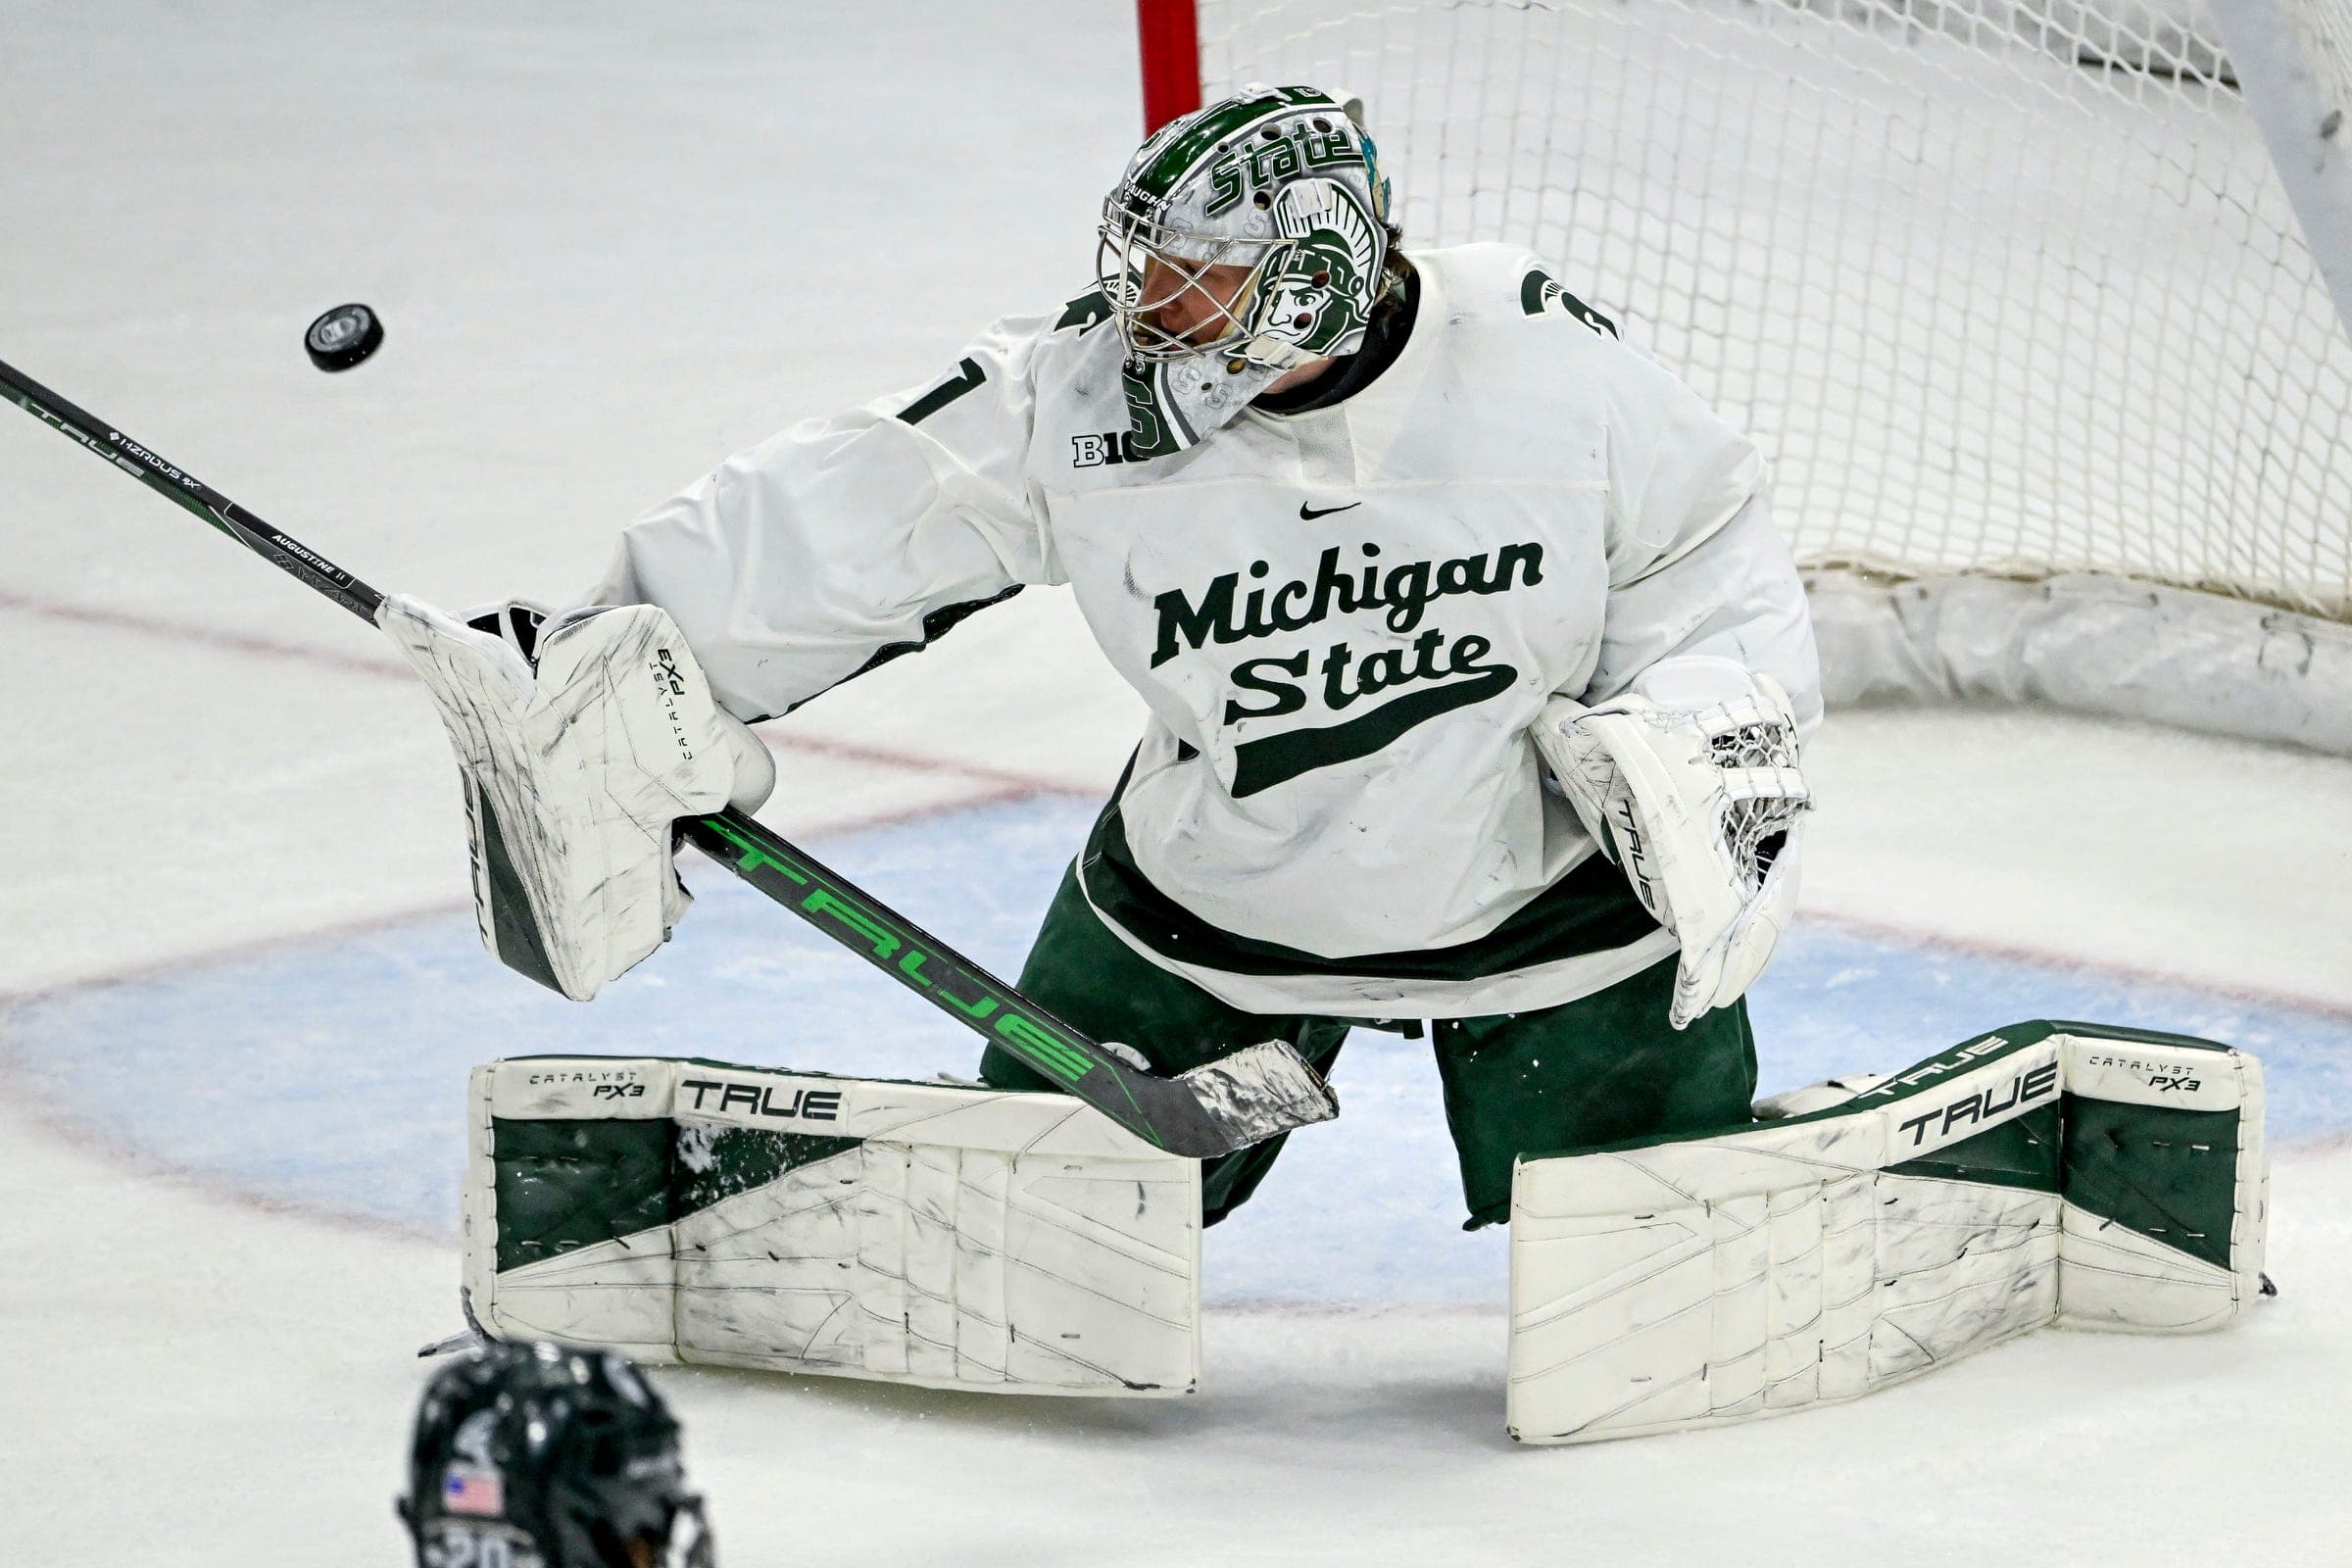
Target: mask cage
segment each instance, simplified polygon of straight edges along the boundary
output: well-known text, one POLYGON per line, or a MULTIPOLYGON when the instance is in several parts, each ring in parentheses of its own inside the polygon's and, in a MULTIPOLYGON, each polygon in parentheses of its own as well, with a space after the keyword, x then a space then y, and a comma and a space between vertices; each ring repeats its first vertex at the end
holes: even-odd
POLYGON ((1138 211, 1122 193, 1105 201, 1096 263, 1097 277, 1130 358, 1145 361, 1170 361, 1200 355, 1235 352, 1250 337, 1247 321, 1256 302, 1265 262, 1280 243, 1177 228, 1138 211), (1181 334, 1161 327, 1151 318, 1196 289, 1208 311, 1181 334), (1239 265, 1250 270, 1229 301, 1221 302, 1200 282, 1210 268, 1239 265))

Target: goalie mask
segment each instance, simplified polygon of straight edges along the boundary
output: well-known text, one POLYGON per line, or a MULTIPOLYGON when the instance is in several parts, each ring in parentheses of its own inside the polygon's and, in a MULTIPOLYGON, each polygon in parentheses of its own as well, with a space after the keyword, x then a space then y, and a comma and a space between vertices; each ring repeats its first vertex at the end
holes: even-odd
POLYGON ((1142 145, 1104 205, 1098 258, 1099 279, 1127 350, 1125 380, 1134 452, 1148 458, 1185 449, 1229 420, 1284 373, 1314 359, 1351 354, 1362 346, 1374 307, 1390 284, 1389 186, 1360 120, 1361 102, 1306 87, 1252 87, 1163 125, 1142 145))
POLYGON ((540 1344, 494 1343, 439 1371, 428 1386, 418 1412, 410 1462, 411 1492, 395 1505, 414 1542, 417 1568, 712 1568, 713 1559, 699 1498, 687 1492, 678 1452, 678 1426, 659 1395, 620 1354, 540 1344))

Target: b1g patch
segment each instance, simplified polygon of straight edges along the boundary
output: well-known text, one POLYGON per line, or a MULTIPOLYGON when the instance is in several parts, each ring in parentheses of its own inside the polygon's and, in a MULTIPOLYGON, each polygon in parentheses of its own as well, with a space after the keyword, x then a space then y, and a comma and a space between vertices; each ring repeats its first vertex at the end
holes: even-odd
POLYGON ((1544 270, 1530 270, 1523 281, 1520 295, 1523 312, 1530 317, 1549 312, 1564 315, 1613 338, 1621 336, 1613 320, 1594 310, 1568 292, 1544 270))
POLYGON ((1138 453, 1130 431, 1112 431, 1072 436, 1072 467, 1080 468, 1143 461, 1148 454, 1138 453))

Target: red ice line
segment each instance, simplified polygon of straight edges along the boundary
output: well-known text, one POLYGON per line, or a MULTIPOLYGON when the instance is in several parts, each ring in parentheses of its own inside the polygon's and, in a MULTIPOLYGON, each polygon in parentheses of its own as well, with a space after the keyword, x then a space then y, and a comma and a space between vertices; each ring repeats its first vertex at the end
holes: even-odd
POLYGON ((379 676, 407 673, 401 667, 386 660, 372 660, 338 652, 116 610, 60 603, 0 589, 0 609, 72 624, 126 630, 259 657, 283 658, 352 673, 379 676))
MULTIPOLYGON (((349 654, 315 645, 276 640, 146 613, 60 603, 0 588, 0 609, 67 623, 122 630, 255 657, 278 659, 368 677, 407 680, 414 677, 407 666, 393 660, 349 654)), ((1100 786, 855 741, 832 739, 799 730, 781 730, 771 721, 757 727, 769 744, 815 755, 868 762, 913 772, 963 777, 1004 790, 1034 794, 1101 794, 1100 786)), ((906 813, 897 812, 836 824, 834 829, 898 819, 906 813)))
MULTIPOLYGON (((757 727, 767 744, 789 750, 968 782, 977 786, 941 801, 883 810, 867 810, 822 823, 819 832, 835 833, 890 825, 951 810, 1051 795, 1099 796, 1102 788, 1081 782, 779 728, 772 722, 757 727)), ((158 615, 59 602, 0 588, 0 612, 15 612, 71 624, 110 628, 254 657, 279 660, 372 678, 410 680, 413 672, 398 661, 344 653, 313 645, 250 635, 158 615)), ((0 1006, 56 992, 118 983, 210 964, 272 949, 286 940, 282 934, 245 939, 203 952, 130 963, 111 971, 20 992, 0 991, 0 1006)), ((356 917, 307 929, 304 937, 343 935, 469 908, 469 900, 437 900, 430 904, 356 917)))
MULTIPOLYGON (((232 1206, 306 1220, 331 1229, 446 1246, 450 1238, 430 1228, 304 1204, 201 1171, 172 1165, 22 1092, 14 1097, 19 1113, 78 1149, 104 1156, 142 1175, 232 1206)), ((397 662, 126 612, 58 603, 0 589, 0 609, 62 622, 122 630, 256 657, 279 659, 374 678, 407 679, 409 671, 397 662)), ((1080 783, 799 732, 779 733, 769 724, 763 737, 772 745, 922 773, 963 777, 990 787, 944 802, 846 820, 832 831, 910 819, 944 810, 1050 794, 1100 793, 1080 783)), ((1810 913, 1806 917, 1860 932, 2042 963, 2057 962, 2141 980, 2175 980, 2152 970, 2093 962, 2008 945, 1971 941, 1888 922, 1810 913)), ((218 961, 276 945, 283 938, 257 938, 207 953, 124 966, 116 972, 15 995, 0 993, 0 1007, 51 991, 77 989, 218 961)), ((313 937, 369 929, 470 906, 466 901, 445 901, 426 906, 344 921, 304 933, 313 937)), ((2237 994, 2339 1017, 2352 1017, 2352 1008, 2334 1002, 2287 994, 2248 991, 2237 994)), ((2352 1135, 2339 1135, 2311 1145, 2314 1154, 2352 1140, 2352 1135)), ((8 1042, 0 1036, 0 1082, 10 1078, 8 1042)))
MULTIPOLYGON (((824 831, 844 831, 909 820, 943 811, 1049 794, 1099 795, 1098 785, 779 728, 771 720, 759 727, 764 740, 775 746, 920 773, 962 778, 988 786, 985 790, 923 806, 858 815, 826 825, 824 831)), ((66 604, 0 589, 0 608, 70 623, 110 627, 259 657, 282 659, 372 677, 408 679, 411 671, 395 661, 343 654, 312 645, 278 641, 153 615, 66 604)), ((1861 934, 1938 946, 1975 955, 2107 974, 2123 980, 2179 984, 2181 977, 2168 971, 2092 959, 2025 946, 1964 937, 1899 922, 1813 909, 1800 917, 1861 934)), ((2190 982, 2209 994, 2281 1005, 2336 1018, 2352 1019, 2352 1004, 2282 990, 2190 982)), ((107 983, 161 969, 212 961, 283 939, 261 939, 207 954, 132 966, 117 973, 71 982, 73 986, 107 983)), ((365 928, 465 906, 437 903, 427 906, 322 927, 306 934, 320 935, 365 928)), ((22 1000, 0 992, 0 1002, 22 1000)))
MULTIPOLYGON (((434 1228, 305 1204, 298 1200, 268 1194, 208 1172, 174 1165, 14 1087, 18 1113, 78 1150, 107 1158, 141 1175, 236 1207, 304 1219, 335 1230, 445 1245, 452 1239, 434 1228)), ((942 811, 1052 794, 1099 795, 1101 789, 1076 782, 799 732, 780 732, 762 725, 762 739, 774 746, 924 774, 965 779, 982 787, 931 805, 863 813, 825 825, 825 832, 879 826, 942 811)), ((50 601, 0 588, 0 610, 71 624, 121 630, 237 654, 286 661, 371 678, 410 679, 411 671, 395 661, 245 634, 159 616, 50 601)), ((123 965, 114 971, 19 993, 0 992, 0 1026, 8 1005, 49 994, 110 984, 219 962, 277 947, 283 936, 251 938, 206 952, 123 965)), ((305 937, 339 935, 404 923, 421 916, 470 909, 469 900, 451 900, 315 927, 305 937)), ((9 1042, 0 1033, 0 1084, 12 1077, 9 1042)))

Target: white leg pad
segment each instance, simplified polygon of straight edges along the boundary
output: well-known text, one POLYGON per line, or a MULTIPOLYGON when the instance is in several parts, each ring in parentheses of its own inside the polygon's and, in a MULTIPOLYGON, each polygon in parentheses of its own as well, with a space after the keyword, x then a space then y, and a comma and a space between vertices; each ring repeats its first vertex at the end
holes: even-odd
POLYGON ((2180 1333, 2224 1325, 2259 1291, 2267 1193, 2260 1066, 2251 1056, 2203 1042, 2036 1022, 1979 1038, 1826 1108, 1706 1137, 1655 1140, 1520 1161, 1514 1182, 1508 1415, 1512 1436, 1533 1443, 1579 1442, 1710 1425, 1857 1396, 2038 1325, 2180 1333))
POLYGON ((476 1316, 495 1335, 614 1347, 640 1358, 865 1377, 939 1387, 1083 1395, 1177 1395, 1199 1380, 1200 1163, 1155 1150, 1070 1097, 839 1078, 664 1059, 529 1058, 477 1067, 471 1085, 472 1152, 466 1197, 466 1280, 476 1316))

